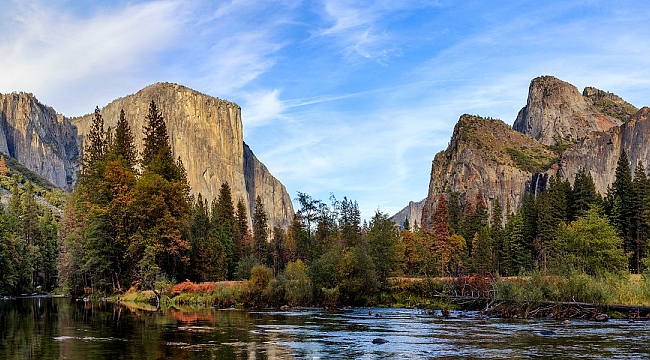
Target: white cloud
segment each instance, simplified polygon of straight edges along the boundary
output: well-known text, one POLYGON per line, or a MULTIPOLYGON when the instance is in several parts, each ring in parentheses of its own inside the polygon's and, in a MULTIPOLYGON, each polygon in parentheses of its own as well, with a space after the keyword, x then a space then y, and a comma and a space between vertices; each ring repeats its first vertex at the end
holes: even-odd
MULTIPOLYGON (((156 1, 97 12, 85 17, 80 17, 69 10, 58 8, 48 2, 37 2, 21 3, 14 8, 14 12, 5 14, 5 21, 9 22, 12 30, 0 38, 0 76, 2 80, 0 91, 4 92, 22 90, 32 92, 47 102, 58 103, 57 110, 69 111, 78 116, 80 109, 91 109, 95 104, 80 104, 74 98, 90 91, 100 93, 103 86, 114 87, 117 76, 124 82, 124 72, 130 72, 134 69, 146 69, 151 61, 155 63, 156 55, 172 46, 178 29, 184 21, 182 1, 156 1), (61 92, 62 88, 70 92, 61 92)), ((98 99, 97 93, 93 98, 98 99)))
POLYGON ((271 91, 265 91, 247 92, 243 94, 245 101, 242 107, 242 117, 245 129, 245 132, 253 128, 260 126, 265 125, 274 120, 286 118, 286 116, 282 113, 285 111, 286 107, 279 98, 280 92, 277 88, 271 91))

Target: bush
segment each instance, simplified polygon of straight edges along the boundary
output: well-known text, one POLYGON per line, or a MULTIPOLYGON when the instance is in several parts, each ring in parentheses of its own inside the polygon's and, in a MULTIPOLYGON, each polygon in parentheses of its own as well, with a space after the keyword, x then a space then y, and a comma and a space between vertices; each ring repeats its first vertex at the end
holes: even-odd
POLYGON ((235 271, 235 279, 240 280, 247 280, 251 278, 251 273, 254 266, 261 265, 254 256, 250 255, 243 258, 237 263, 235 271))
POLYGON ((272 292, 270 288, 266 289, 274 278, 272 269, 268 267, 260 265, 257 265, 252 268, 250 279, 246 283, 246 288, 242 295, 242 302, 246 305, 256 307, 267 305, 270 303, 270 296, 272 292))
POLYGON ((285 298, 290 306, 296 306, 301 305, 306 306, 311 304, 312 300, 312 284, 308 274, 309 270, 307 266, 300 260, 288 263, 284 271, 285 285, 285 298))

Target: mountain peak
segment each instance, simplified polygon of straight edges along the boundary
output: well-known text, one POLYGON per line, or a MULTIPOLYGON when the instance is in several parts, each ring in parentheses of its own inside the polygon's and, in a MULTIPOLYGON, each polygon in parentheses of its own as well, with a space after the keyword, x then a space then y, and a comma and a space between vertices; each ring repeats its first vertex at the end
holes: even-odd
MULTIPOLYGON (((521 109, 513 125, 514 129, 527 135, 546 145, 559 145, 576 142, 593 132, 606 131, 621 124, 622 120, 601 111, 594 103, 597 96, 588 97, 581 94, 575 86, 552 76, 541 76, 532 80, 529 89, 527 105, 521 109)), ((605 97, 607 104, 617 104, 614 100, 605 97)), ((592 94, 591 89, 587 94, 592 94)), ((596 94, 601 94, 597 90, 596 94)))

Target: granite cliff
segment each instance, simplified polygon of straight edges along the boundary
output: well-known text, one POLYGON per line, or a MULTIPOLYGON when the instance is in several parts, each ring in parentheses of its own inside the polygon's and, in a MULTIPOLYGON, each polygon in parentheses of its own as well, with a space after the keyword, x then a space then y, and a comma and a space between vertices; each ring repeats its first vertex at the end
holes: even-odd
POLYGON ((593 97, 583 96, 575 86, 551 76, 542 76, 532 80, 529 90, 527 105, 521 109, 513 125, 513 129, 528 135, 543 144, 552 145, 575 142, 594 132, 606 131, 621 124, 621 120, 600 111, 594 104, 594 100, 599 91, 585 91, 593 97))
POLYGON ((75 178, 77 158, 80 154, 77 142, 77 133, 75 128, 69 120, 51 108, 40 103, 32 94, 21 92, 20 93, 0 94, 0 152, 11 156, 30 170, 39 174, 58 187, 65 188, 71 184, 75 178))
MULTIPOLYGON (((155 101, 165 120, 174 157, 180 157, 186 169, 193 194, 201 193, 209 202, 216 197, 222 182, 229 182, 234 202, 241 198, 249 207, 250 220, 256 196, 260 196, 268 214, 271 226, 288 227, 294 215, 291 200, 285 188, 255 156, 243 140, 241 109, 237 104, 209 96, 176 84, 159 83, 147 87, 134 94, 117 99, 101 109, 106 128, 116 126, 120 110, 124 109, 127 119, 134 135, 136 147, 141 150, 146 113, 151 99, 155 101)), ((41 104, 30 94, 21 93, 0 95, 0 151, 9 154, 30 169, 61 188, 73 184, 76 179, 76 171, 84 139, 92 122, 92 114, 69 119, 57 113, 51 108, 41 104)))
MULTIPOLYGON (((483 194, 490 212, 497 198, 505 209, 508 205, 513 209, 520 205, 523 195, 527 192, 543 191, 549 176, 556 176, 573 181, 578 170, 582 168, 591 173, 598 191, 603 194, 614 180, 616 165, 622 150, 627 152, 633 172, 639 161, 647 168, 650 161, 650 108, 638 109, 616 95, 589 86, 581 94, 575 86, 550 76, 543 76, 531 80, 527 103, 520 111, 512 127, 501 121, 467 115, 460 116, 447 149, 437 154, 433 160, 428 194, 424 206, 433 206, 441 193, 457 192, 471 199, 480 190, 483 194)), ((400 220, 396 214, 393 221, 400 220)))

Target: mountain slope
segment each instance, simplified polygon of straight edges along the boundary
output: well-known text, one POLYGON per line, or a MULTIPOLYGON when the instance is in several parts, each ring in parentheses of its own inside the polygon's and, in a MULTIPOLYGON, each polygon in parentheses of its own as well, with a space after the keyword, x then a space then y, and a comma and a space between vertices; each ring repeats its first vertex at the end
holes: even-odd
POLYGON ((75 128, 68 119, 57 113, 51 108, 40 103, 32 94, 21 92, 20 93, 0 94, 0 152, 4 153, 9 155, 29 169, 37 173, 58 187, 64 188, 72 183, 75 177, 76 163, 80 154, 77 142, 77 133, 75 128))
MULTIPOLYGON (((149 104, 153 99, 164 117, 168 130, 173 154, 175 158, 180 157, 187 171, 188 180, 194 195, 201 193, 208 202, 217 197, 219 189, 223 182, 227 182, 231 188, 233 201, 243 200, 245 204, 249 204, 249 221, 253 212, 255 199, 259 195, 269 216, 271 225, 285 227, 289 225, 294 215, 291 200, 285 188, 252 153, 244 143, 240 108, 237 104, 209 96, 180 85, 168 83, 158 83, 146 87, 134 94, 117 99, 101 109, 106 127, 115 128, 122 108, 132 130, 137 149, 141 152, 144 136, 143 131, 149 104)), ((76 126, 82 139, 89 132, 92 121, 92 114, 70 120, 76 126)))
MULTIPOLYGON (((209 96, 176 84, 158 83, 147 87, 134 94, 116 99, 101 110, 105 123, 105 128, 115 128, 120 110, 124 109, 128 121, 133 133, 138 150, 142 149, 143 130, 149 105, 153 99, 165 118, 174 158, 180 157, 187 171, 188 179, 194 195, 201 193, 208 202, 215 198, 222 183, 229 182, 234 202, 242 199, 249 207, 249 221, 253 212, 254 199, 259 195, 268 214, 271 226, 286 227, 292 221, 293 211, 291 200, 285 188, 253 154, 243 141, 241 110, 237 104, 209 96)), ((40 103, 32 94, 22 93, 0 94, 0 152, 7 153, 32 171, 39 174, 58 187, 70 189, 76 180, 76 172, 83 147, 84 136, 88 134, 92 121, 92 114, 70 119, 58 114, 51 108, 40 103)))
POLYGON ((519 113, 512 128, 500 121, 465 115, 461 116, 455 128, 448 148, 437 154, 433 160, 428 195, 424 206, 433 206, 440 193, 457 192, 472 199, 479 190, 483 193, 490 212, 496 198, 500 200, 504 208, 514 209, 519 206, 526 191, 536 192, 544 189, 546 180, 553 175, 572 182, 581 167, 591 173, 598 191, 603 195, 614 180, 616 165, 622 150, 627 152, 633 172, 639 160, 647 168, 650 161, 650 109, 646 108, 639 110, 616 95, 591 87, 586 87, 582 94, 573 85, 550 76, 543 76, 532 80, 526 105, 519 113))

